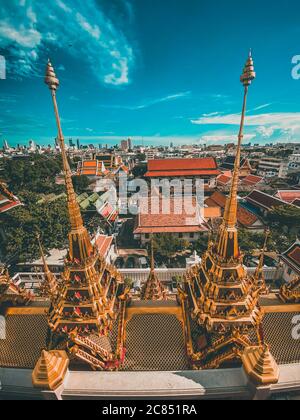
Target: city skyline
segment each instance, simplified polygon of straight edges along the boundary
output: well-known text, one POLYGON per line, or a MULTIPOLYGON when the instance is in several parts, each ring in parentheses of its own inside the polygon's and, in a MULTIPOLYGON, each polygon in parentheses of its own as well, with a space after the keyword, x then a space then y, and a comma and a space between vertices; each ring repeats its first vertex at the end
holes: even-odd
POLYGON ((263 7, 257 0, 253 1, 246 15, 233 0, 223 5, 207 4, 203 1, 173 2, 167 0, 162 4, 158 2, 127 0, 110 1, 88 0, 83 4, 76 0, 55 0, 44 10, 38 2, 26 0, 3 1, 0 8, 3 19, 0 24, 1 53, 7 60, 7 80, 0 80, 0 103, 1 141, 7 139, 10 145, 25 144, 31 138, 39 144, 53 143, 55 131, 42 80, 47 59, 51 58, 63 83, 59 103, 62 113, 63 130, 66 138, 80 139, 82 143, 119 143, 122 138, 132 137, 135 143, 155 146, 173 144, 220 144, 237 141, 241 90, 237 84, 248 50, 252 48, 258 76, 256 84, 250 96, 246 124, 245 142, 260 143, 298 141, 300 132, 300 109, 297 99, 300 88, 300 81, 291 76, 296 63, 291 60, 300 53, 297 43, 298 27, 296 18, 300 5, 295 1, 287 1, 285 9, 266 0, 263 7))

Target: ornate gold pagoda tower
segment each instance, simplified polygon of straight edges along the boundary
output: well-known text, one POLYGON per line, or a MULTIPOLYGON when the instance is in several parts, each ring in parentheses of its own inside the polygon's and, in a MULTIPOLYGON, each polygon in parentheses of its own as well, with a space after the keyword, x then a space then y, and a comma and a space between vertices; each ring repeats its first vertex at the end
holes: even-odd
POLYGON ((39 236, 37 236, 41 257, 43 264, 44 269, 45 281, 41 288, 43 290, 43 294, 48 297, 50 297, 53 302, 58 297, 59 291, 59 286, 57 280, 53 274, 50 270, 46 260, 42 245, 39 236))
POLYGON ((151 240, 151 267, 149 276, 146 283, 144 285, 141 292, 141 300, 151 301, 155 301, 166 300, 166 298, 167 292, 158 278, 157 274, 155 272, 154 250, 153 245, 153 237, 151 240))
POLYGON ((6 269, 0 266, 0 311, 7 305, 20 306, 27 305, 33 300, 33 295, 25 290, 21 290, 18 286, 14 284, 9 275, 6 269))
POLYGON ((300 302, 300 276, 296 276, 294 280, 293 280, 288 284, 282 286, 280 290, 279 296, 281 300, 285 303, 294 304, 299 304, 300 302))
POLYGON ((188 272, 185 281, 184 290, 179 290, 185 316, 185 326, 188 351, 193 367, 202 369, 217 368, 240 359, 245 348, 260 343, 259 326, 261 322, 262 315, 258 305, 259 291, 255 278, 248 276, 243 264, 243 256, 239 249, 237 224, 238 190, 239 174, 241 158, 241 151, 246 111, 247 98, 249 87, 256 76, 254 69, 252 56, 250 52, 241 79, 244 89, 244 96, 240 127, 235 164, 230 194, 227 199, 223 221, 221 225, 215 242, 210 242, 207 250, 202 259, 201 265, 195 267, 188 272))
POLYGON ((265 235, 265 239, 262 251, 260 255, 259 262, 255 274, 255 278, 257 287, 259 288, 261 293, 269 294, 269 291, 266 285, 264 273, 264 268, 265 254, 267 251, 268 240, 270 235, 270 230, 266 228, 265 235))
POLYGON ((116 358, 108 341, 100 338, 107 338, 117 318, 121 306, 125 301, 124 295, 125 289, 121 276, 114 267, 108 266, 98 252, 97 248, 92 243, 88 232, 84 225, 77 200, 72 181, 72 175, 67 156, 65 146, 56 97, 56 93, 59 83, 50 60, 47 65, 45 81, 51 92, 58 131, 58 139, 61 151, 67 194, 67 201, 71 230, 69 234, 69 251, 65 261, 65 268, 62 277, 62 285, 57 293, 49 268, 45 266, 46 276, 53 292, 52 305, 49 315, 49 323, 52 333, 51 348, 67 349, 72 356, 89 364, 92 368, 104 370, 109 365, 111 369, 116 358))

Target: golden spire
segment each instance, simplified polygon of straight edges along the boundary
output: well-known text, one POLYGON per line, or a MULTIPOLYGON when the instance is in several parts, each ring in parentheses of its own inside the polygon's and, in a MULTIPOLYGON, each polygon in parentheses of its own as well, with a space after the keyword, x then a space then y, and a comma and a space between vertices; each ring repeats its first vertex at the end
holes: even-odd
POLYGON ((57 296, 58 292, 58 287, 56 279, 50 270, 45 257, 42 245, 40 240, 40 236, 38 234, 37 237, 41 256, 44 268, 45 278, 46 283, 47 281, 47 287, 49 291, 50 297, 54 298, 57 296))
POLYGON ((230 193, 228 198, 227 198, 222 226, 220 228, 218 248, 218 254, 223 258, 233 257, 236 258, 239 256, 239 251, 236 227, 237 223, 237 216, 238 202, 237 198, 238 194, 238 188, 241 158, 241 148, 244 135, 244 130, 246 110, 248 91, 249 87, 256 76, 254 69, 252 54, 250 50, 249 56, 246 63, 240 80, 244 87, 244 96, 238 140, 237 150, 230 193), (229 246, 228 242, 228 238, 229 232, 233 240, 229 246))
POLYGON ((259 263, 256 270, 255 274, 255 278, 256 284, 260 287, 264 288, 266 287, 265 282, 263 271, 265 255, 266 251, 267 253, 267 248, 268 240, 270 236, 270 230, 268 229, 266 229, 265 234, 265 238, 264 242, 263 249, 260 256, 259 263))
POLYGON ((154 254, 154 250, 153 235, 151 237, 151 273, 154 273, 155 271, 155 265, 154 254))
POLYGON ((83 222, 72 181, 72 173, 68 162, 65 145, 58 108, 56 97, 56 92, 59 86, 59 81, 53 67, 49 59, 46 70, 45 82, 48 86, 51 92, 56 120, 58 131, 58 139, 60 146, 62 156, 65 178, 67 194, 69 216, 71 225, 71 231, 69 235, 70 248, 69 253, 69 257, 71 261, 77 260, 81 262, 92 255, 93 249, 89 235, 83 224, 83 222))
POLYGON ((151 237, 151 252, 150 273, 146 283, 143 287, 141 293, 141 300, 154 301, 162 300, 166 300, 166 291, 155 272, 154 248, 153 243, 153 234, 151 237))

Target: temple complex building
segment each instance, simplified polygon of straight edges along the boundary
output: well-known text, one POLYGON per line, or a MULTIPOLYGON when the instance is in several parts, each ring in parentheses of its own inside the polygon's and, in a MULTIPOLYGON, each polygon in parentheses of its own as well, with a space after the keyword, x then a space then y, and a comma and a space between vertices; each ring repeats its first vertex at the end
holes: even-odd
POLYGON ((65 261, 61 284, 57 286, 56 282, 47 265, 40 245, 42 257, 44 263, 46 280, 48 284, 51 303, 48 316, 48 323, 51 332, 48 349, 54 351, 58 348, 67 352, 71 358, 89 365, 93 368, 103 370, 109 367, 113 369, 114 363, 118 363, 123 348, 118 348, 119 355, 115 354, 109 345, 108 335, 112 331, 114 322, 118 323, 118 315, 121 305, 125 302, 120 300, 124 293, 124 284, 121 277, 114 267, 107 265, 96 246, 92 244, 90 236, 84 225, 72 183, 72 175, 67 158, 56 99, 56 92, 59 82, 49 61, 47 68, 45 82, 49 86, 52 96, 58 131, 58 137, 62 156, 67 196, 68 209, 71 227, 69 235, 69 249, 65 261))
POLYGON ((196 197, 186 197, 182 200, 175 197, 168 197, 164 198, 162 195, 158 195, 156 200, 147 197, 140 200, 140 209, 136 218, 134 232, 134 237, 143 245, 149 243, 151 238, 151 234, 160 234, 167 233, 175 235, 179 239, 185 240, 189 242, 196 242, 203 234, 207 234, 209 230, 204 214, 204 209, 200 207, 196 197), (166 212, 166 205, 168 207, 166 212))
MULTIPOLYGON (((245 178, 251 174, 253 170, 249 161, 247 158, 241 158, 240 171, 239 177, 241 178, 245 178)), ((235 162, 235 156, 228 156, 224 161, 221 166, 220 170, 232 171, 234 170, 235 162)))
POLYGON ((183 180, 188 179, 192 179, 195 186, 196 180, 202 180, 205 186, 211 188, 215 187, 217 176, 221 173, 218 168, 216 160, 213 158, 200 158, 196 159, 166 159, 148 160, 148 170, 145 176, 149 179, 167 179, 171 181, 175 179, 179 179, 183 180))
POLYGON ((0 181, 0 215, 12 209, 22 205, 21 201, 14 195, 9 191, 7 187, 4 183, 0 181))
MULTIPOLYGON (((50 61, 47 66, 46 82, 51 91, 58 130, 58 140, 62 157, 70 225, 68 253, 63 261, 62 273, 53 276, 42 243, 43 232, 40 232, 40 249, 43 272, 37 274, 44 279, 44 296, 36 296, 30 301, 6 302, 7 290, 11 282, 6 272, 0 275, 0 388, 0 398, 75 400, 82 399, 108 400, 113 399, 160 399, 263 400, 299 398, 300 382, 300 353, 299 338, 292 330, 294 326, 298 330, 300 308, 299 299, 299 280, 295 279, 280 291, 266 290, 263 266, 268 234, 256 270, 248 271, 244 264, 244 257, 239 245, 238 202, 238 189, 248 90, 255 77, 253 61, 250 53, 241 78, 244 89, 244 101, 236 156, 230 189, 216 237, 210 235, 206 252, 201 257, 196 254, 189 261, 188 267, 170 299, 155 267, 153 247, 151 254, 151 268, 144 286, 142 283, 135 300, 127 287, 130 278, 123 279, 115 267, 108 264, 99 252, 107 247, 106 239, 93 242, 84 224, 73 187, 71 173, 66 154, 56 97, 59 82, 50 61)), ((162 227, 163 215, 147 221, 149 239, 162 227)), ((173 224, 164 219, 163 223, 172 232, 173 224)), ((177 225, 189 225, 176 219, 177 225)))
POLYGON ((141 300, 151 301, 155 301, 166 300, 167 296, 167 292, 158 278, 158 277, 155 271, 154 251, 153 248, 153 240, 152 238, 151 245, 151 262, 150 273, 148 278, 145 284, 143 285, 141 293, 141 300))
MULTIPOLYGON (((238 203, 237 212, 237 221, 239 226, 248 230, 256 232, 263 232, 265 228, 264 224, 258 216, 253 212, 252 212, 240 203, 238 203)), ((226 195, 218 191, 216 191, 209 197, 205 201, 205 205, 209 208, 220 208, 221 213, 224 214, 225 209, 227 200, 226 195)))
POLYGON ((300 242, 297 238, 297 241, 286 251, 280 256, 280 260, 283 266, 283 280, 287 283, 288 283, 294 280, 295 278, 300 277, 300 242))
POLYGON ((226 201, 224 216, 216 240, 211 242, 200 266, 193 269, 187 274, 184 288, 181 294, 183 307, 186 314, 188 352, 195 367, 202 368, 218 368, 241 358, 245 350, 250 347, 260 347, 263 343, 263 338, 260 333, 262 314, 258 303, 259 297, 259 288, 255 279, 248 276, 243 266, 243 256, 239 248, 237 223, 238 203, 238 188, 241 160, 241 148, 246 108, 248 89, 255 76, 252 57, 249 56, 241 80, 245 88, 243 110, 242 114, 238 145, 230 194, 226 201), (191 330, 194 322, 199 328, 200 339, 197 347, 193 341, 191 330))

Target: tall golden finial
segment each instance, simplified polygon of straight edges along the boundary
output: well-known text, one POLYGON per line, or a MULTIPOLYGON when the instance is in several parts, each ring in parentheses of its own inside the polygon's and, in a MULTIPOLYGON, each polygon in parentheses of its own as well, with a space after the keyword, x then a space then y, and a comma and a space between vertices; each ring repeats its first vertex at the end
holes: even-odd
POLYGON ((42 259, 44 270, 45 276, 45 280, 47 283, 47 288, 51 297, 54 298, 57 296, 58 292, 58 287, 56 279, 52 273, 51 272, 47 263, 43 249, 40 238, 40 235, 37 235, 38 245, 39 243, 40 254, 42 259))
POLYGON ((151 265, 151 273, 154 273, 155 269, 154 251, 154 244, 153 235, 151 235, 151 262, 150 261, 151 265))
POLYGON ((260 255, 259 263, 256 270, 255 275, 255 281, 258 287, 266 290, 266 288, 263 270, 264 266, 265 253, 267 252, 267 247, 269 238, 271 233, 269 229, 266 229, 265 234, 265 238, 263 247, 262 251, 260 255))
POLYGON ((87 231, 83 225, 83 222, 72 181, 72 174, 67 157, 64 140, 58 108, 56 97, 56 92, 60 84, 50 60, 48 60, 46 71, 45 82, 48 86, 51 92, 58 131, 58 140, 60 145, 63 163, 67 193, 69 217, 70 218, 71 230, 69 237, 70 246, 69 257, 71 261, 82 261, 91 256, 93 249, 90 238, 87 231))
MULTIPOLYGON (((235 229, 237 224, 237 217, 238 199, 237 201, 240 168, 241 160, 241 148, 244 135, 244 130, 247 100, 249 87, 256 76, 254 69, 252 54, 250 50, 250 52, 244 68, 243 73, 240 79, 244 87, 244 96, 238 140, 237 150, 230 193, 229 197, 227 198, 223 222, 221 229, 221 234, 219 240, 218 251, 221 256, 228 257, 227 245, 227 241, 225 237, 225 231, 228 229, 235 229)), ((235 258, 239 253, 238 247, 237 234, 234 243, 231 247, 231 252, 235 258)))

